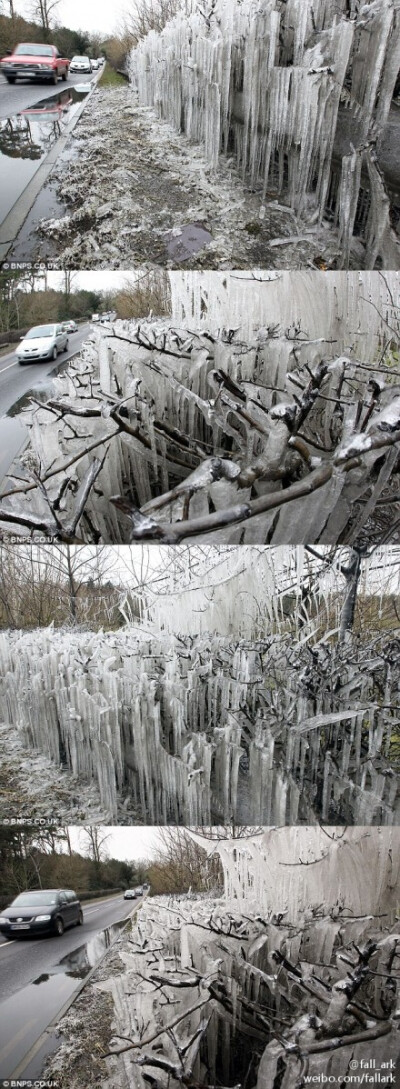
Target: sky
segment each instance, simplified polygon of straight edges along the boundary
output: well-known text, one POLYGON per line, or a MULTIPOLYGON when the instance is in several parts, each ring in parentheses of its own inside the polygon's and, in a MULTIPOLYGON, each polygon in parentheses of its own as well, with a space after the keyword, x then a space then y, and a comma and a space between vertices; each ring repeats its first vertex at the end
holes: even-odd
MULTIPOLYGON (((72 281, 72 290, 79 290, 100 291, 117 290, 122 287, 128 278, 134 279, 136 274, 109 270, 105 271, 83 271, 73 272, 72 281)), ((64 279, 63 274, 59 272, 48 272, 47 277, 48 287, 56 290, 63 287, 64 279)))
MULTIPOLYGON (((118 826, 102 827, 101 832, 109 835, 107 842, 107 851, 108 857, 124 861, 147 859, 152 858, 161 845, 159 838, 159 828, 152 826, 138 826, 132 827, 118 826)), ((85 848, 84 828, 78 826, 74 826, 69 829, 72 848, 83 852, 85 848)))
MULTIPOLYGON (((129 10, 130 0, 115 0, 111 3, 107 0, 67 0, 60 0, 55 13, 57 23, 75 30, 83 30, 101 35, 108 36, 115 32, 125 12, 129 10)), ((16 6, 18 13, 27 18, 31 17, 32 4, 31 0, 19 0, 16 6)))

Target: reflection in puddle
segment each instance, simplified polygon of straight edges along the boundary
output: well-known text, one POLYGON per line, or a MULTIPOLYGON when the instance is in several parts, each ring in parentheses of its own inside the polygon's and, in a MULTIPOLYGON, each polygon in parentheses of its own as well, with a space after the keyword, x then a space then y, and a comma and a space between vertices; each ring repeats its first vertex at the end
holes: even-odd
POLYGON ((48 981, 55 975, 63 974, 74 979, 83 979, 99 960, 126 922, 125 918, 95 935, 91 940, 75 949, 62 958, 56 965, 52 966, 48 973, 43 973, 32 981, 32 985, 38 985, 48 981))
POLYGON ((91 82, 86 85, 80 85, 79 90, 75 87, 67 88, 38 102, 15 115, 0 121, 0 166, 2 181, 0 215, 3 220, 36 171, 38 164, 48 152, 55 141, 62 133, 91 87, 91 82))
MULTIPOLYGON (((92 967, 94 967, 125 925, 127 921, 125 917, 96 934, 86 943, 79 946, 60 959, 58 963, 42 973, 26 986, 0 1005, 0 1080, 14 1076, 30 1077, 30 1067, 22 1062, 32 1046, 78 988, 78 981, 85 979, 92 967)), ((52 940, 42 936, 43 943, 52 940)), ((35 1063, 35 1075, 40 1074, 35 1063)))
POLYGON ((167 233, 167 248, 168 254, 175 262, 183 262, 187 260, 194 254, 198 252, 208 243, 212 240, 212 234, 199 223, 186 225, 181 228, 175 228, 171 231, 167 233))

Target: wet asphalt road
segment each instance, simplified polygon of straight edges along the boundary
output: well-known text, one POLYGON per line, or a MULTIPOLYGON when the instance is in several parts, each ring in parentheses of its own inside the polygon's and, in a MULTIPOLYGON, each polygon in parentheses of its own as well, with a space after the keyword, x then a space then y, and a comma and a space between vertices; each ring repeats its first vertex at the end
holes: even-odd
POLYGON ((0 975, 1 979, 0 1012, 0 1079, 22 1076, 31 1077, 35 1062, 38 1074, 41 1069, 41 1055, 46 1045, 42 1034, 76 993, 92 967, 96 965, 118 935, 121 923, 142 903, 141 899, 124 901, 120 894, 100 903, 92 902, 83 908, 84 922, 82 926, 67 929, 62 936, 8 941, 0 938, 0 975), (34 1059, 31 1050, 39 1048, 38 1057, 34 1059))
POLYGON ((66 362, 79 351, 88 335, 90 324, 84 323, 77 333, 70 334, 68 351, 59 355, 57 362, 51 361, 43 363, 25 364, 21 366, 16 359, 15 351, 8 353, 0 358, 0 488, 11 465, 24 443, 27 432, 20 417, 12 414, 17 410, 15 406, 23 396, 31 391, 38 395, 42 387, 49 385, 51 372, 56 372, 66 362))
POLYGON ((19 81, 13 85, 8 84, 4 77, 0 72, 0 120, 4 120, 16 114, 20 111, 34 106, 37 102, 54 95, 59 91, 75 86, 92 82, 100 73, 96 71, 92 73, 72 73, 67 81, 58 80, 57 87, 49 82, 37 82, 19 81))
POLYGON ((1 1004, 22 988, 44 973, 72 951, 81 946, 101 930, 115 922, 128 916, 134 906, 142 901, 124 901, 121 893, 106 901, 99 903, 92 901, 83 907, 84 919, 84 926, 68 928, 60 938, 54 936, 9 941, 0 934, 0 1000, 1 1004))
MULTIPOLYGON (((69 344, 68 351, 62 353, 58 356, 57 363, 53 361, 19 365, 14 350, 0 357, 0 417, 7 413, 23 395, 43 381, 56 367, 70 358, 79 351, 88 334, 90 327, 89 322, 79 326, 78 332, 69 334, 69 344)), ((0 442, 1 440, 1 420, 0 422, 0 442)))

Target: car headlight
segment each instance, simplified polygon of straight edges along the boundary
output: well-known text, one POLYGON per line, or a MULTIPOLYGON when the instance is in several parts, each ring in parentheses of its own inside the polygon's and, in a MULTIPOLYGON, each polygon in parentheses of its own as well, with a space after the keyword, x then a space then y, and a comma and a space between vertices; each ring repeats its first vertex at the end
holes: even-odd
POLYGON ((43 914, 35 917, 34 921, 37 922, 48 921, 52 918, 50 914, 43 914))
POLYGON ((5 917, 0 917, 0 925, 10 924, 9 923, 9 919, 5 917))

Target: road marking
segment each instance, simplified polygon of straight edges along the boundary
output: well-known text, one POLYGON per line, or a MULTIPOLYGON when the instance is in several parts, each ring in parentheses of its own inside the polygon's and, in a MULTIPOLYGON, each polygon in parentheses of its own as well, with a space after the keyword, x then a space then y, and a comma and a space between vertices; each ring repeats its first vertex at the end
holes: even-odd
POLYGON ((13 940, 8 940, 4 942, 0 942, 0 948, 3 947, 7 948, 7 947, 16 942, 16 939, 11 939, 13 940))
POLYGON ((123 902, 123 900, 118 900, 117 898, 114 902, 112 897, 112 899, 110 900, 104 901, 103 903, 95 907, 96 908, 83 909, 84 913, 87 914, 95 912, 101 909, 101 907, 105 906, 105 905, 110 903, 115 902, 117 904, 123 902))
POLYGON ((17 361, 13 363, 7 366, 8 367, 1 368, 0 373, 4 373, 6 370, 10 369, 14 366, 18 365, 17 361))

